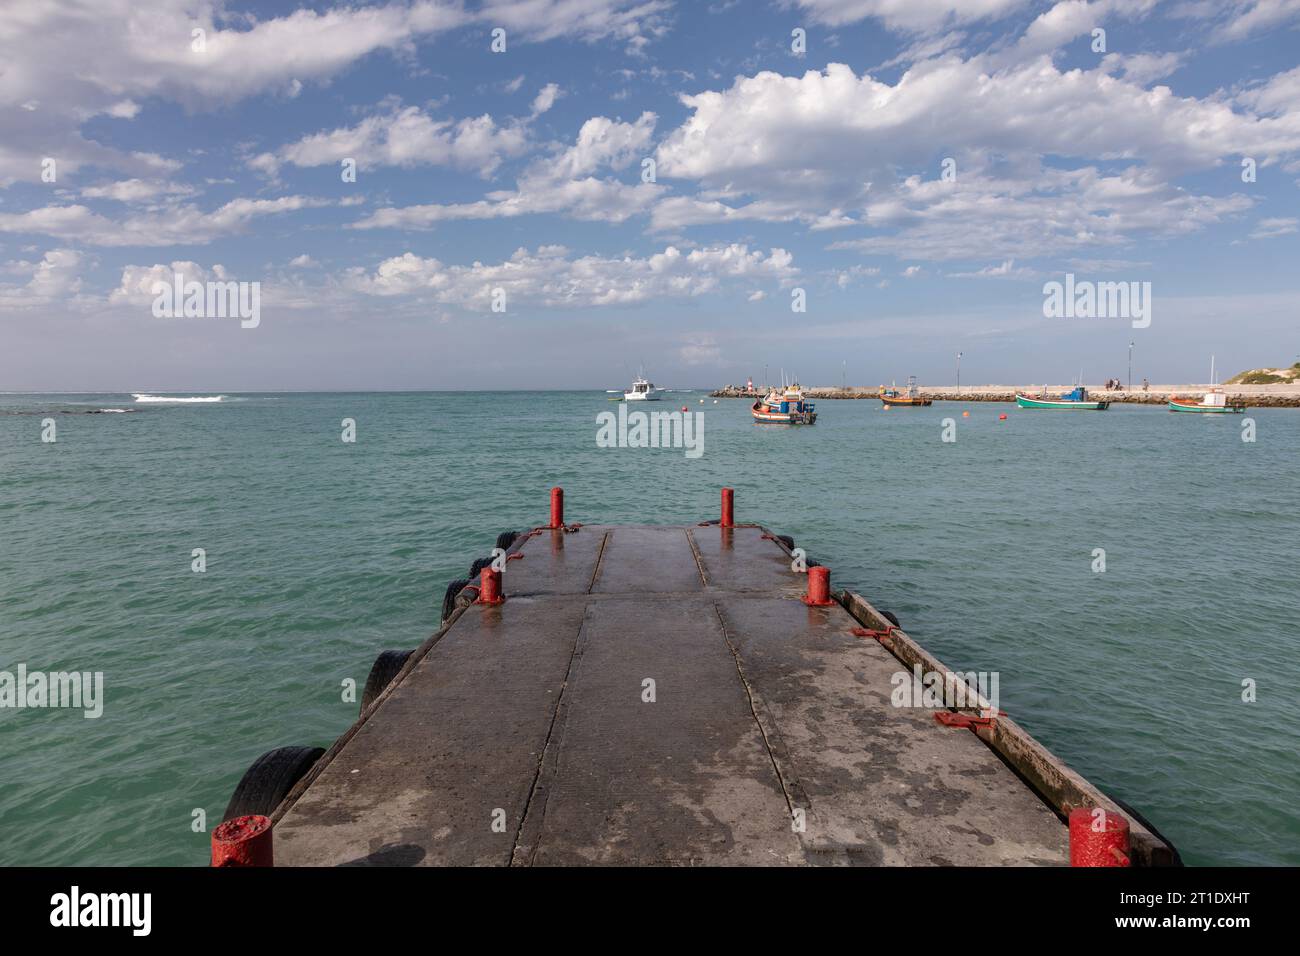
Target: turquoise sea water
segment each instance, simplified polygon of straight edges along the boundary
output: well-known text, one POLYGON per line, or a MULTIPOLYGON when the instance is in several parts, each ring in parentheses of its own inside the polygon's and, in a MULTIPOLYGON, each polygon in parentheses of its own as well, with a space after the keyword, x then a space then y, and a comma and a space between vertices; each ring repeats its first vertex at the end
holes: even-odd
POLYGON ((497 532, 543 523, 552 484, 565 487, 569 521, 679 523, 717 517, 719 487, 736 487, 738 520, 759 521, 787 535, 833 571, 833 585, 859 589, 954 669, 999 671, 1002 707, 1085 776, 1146 814, 1193 864, 1300 864, 1300 732, 1292 715, 1298 663, 1296 561, 1300 529, 1300 410, 1253 410, 1258 441, 1241 442, 1242 420, 1117 405, 1104 413, 1021 411, 1007 405, 946 403, 884 412, 877 401, 818 401, 819 424, 802 430, 751 424, 746 403, 673 394, 661 409, 686 404, 705 415, 705 455, 692 461, 679 450, 597 448, 595 415, 617 408, 598 393, 231 394, 218 404, 137 405, 129 395, 0 395, 0 669, 103 671, 104 716, 86 720, 79 711, 0 709, 0 864, 205 864, 209 837, 190 826, 196 807, 215 825, 238 778, 259 752, 288 743, 327 746, 354 721, 358 705, 340 700, 343 679, 363 680, 380 649, 413 647, 435 629, 444 585, 492 547, 497 532), (340 442, 342 418, 357 420, 357 443, 340 442), (41 443, 42 418, 57 420, 57 442, 41 443), (207 572, 191 572, 192 549, 206 549, 207 572), (1241 701, 1243 679, 1258 682, 1256 703, 1241 701), (956 420, 956 443, 939 440, 946 417, 956 420), (63 414, 103 408, 143 409, 135 414, 63 414), (1093 572, 1095 548, 1106 550, 1106 571, 1093 572))

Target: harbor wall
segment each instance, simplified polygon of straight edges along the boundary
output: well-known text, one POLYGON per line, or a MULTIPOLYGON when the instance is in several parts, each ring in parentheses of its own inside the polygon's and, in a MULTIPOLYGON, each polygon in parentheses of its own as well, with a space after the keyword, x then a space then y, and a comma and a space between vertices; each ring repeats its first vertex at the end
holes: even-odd
MULTIPOLYGON (((1072 384, 1023 385, 919 386, 920 395, 936 401, 972 402, 1014 402, 1016 392, 1035 394, 1045 389, 1050 394, 1063 394, 1074 388, 1072 384)), ((1209 386, 1201 384, 1153 385, 1147 390, 1107 390, 1099 384, 1086 386, 1093 397, 1119 403, 1163 405, 1173 396, 1200 396, 1209 386)), ((1300 384, 1274 384, 1270 385, 1240 385, 1222 386, 1230 402, 1255 407, 1300 407, 1300 384)), ((879 386, 815 386, 804 388, 805 395, 811 399, 878 399, 879 386)), ((734 386, 727 386, 711 392, 711 396, 721 398, 754 398, 766 393, 762 390, 750 391, 734 386)))

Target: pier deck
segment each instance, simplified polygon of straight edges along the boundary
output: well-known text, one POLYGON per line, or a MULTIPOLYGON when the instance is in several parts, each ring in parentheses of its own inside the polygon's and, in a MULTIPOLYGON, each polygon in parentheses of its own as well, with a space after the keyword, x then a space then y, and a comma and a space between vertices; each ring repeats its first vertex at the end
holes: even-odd
POLYGON ((788 550, 758 526, 714 526, 583 526, 576 531, 541 529, 515 543, 503 576, 505 603, 462 607, 280 806, 274 815, 276 865, 441 865, 666 864, 1067 865, 1068 829, 1054 808, 1019 777, 979 733, 938 723, 932 710, 891 706, 891 675, 911 669, 878 640, 852 635, 865 621, 850 614, 853 602, 813 608, 800 601, 808 576, 792 571, 788 550))

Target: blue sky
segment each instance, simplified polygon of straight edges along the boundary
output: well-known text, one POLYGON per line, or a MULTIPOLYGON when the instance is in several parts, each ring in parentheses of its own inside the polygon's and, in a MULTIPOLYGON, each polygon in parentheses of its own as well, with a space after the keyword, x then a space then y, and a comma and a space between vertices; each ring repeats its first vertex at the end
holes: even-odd
POLYGON ((0 24, 0 390, 618 387, 642 364, 663 385, 715 385, 783 367, 810 383, 876 383, 916 373, 924 383, 950 384, 960 350, 963 382, 1020 383, 1125 376, 1129 341, 1135 342, 1135 376, 1162 383, 1204 380, 1212 352, 1225 372, 1300 360, 1300 281, 1300 0, 966 0, 714 0, 502 0, 345 6, 113 0, 92 4, 16 0, 0 24), (1134 330, 1125 318, 1045 319, 1043 285, 1072 271, 1078 279, 1151 282, 1152 325, 1134 330), (261 321, 154 317, 152 285, 175 275, 261 283, 261 321), (1255 160, 1256 181, 1242 182, 1242 158, 1255 160), (504 290, 505 312, 491 311, 491 290, 504 290), (791 311, 794 289, 804 290, 806 312, 791 311), (495 28, 505 30, 505 51, 490 49, 495 28), (345 159, 356 160, 356 182, 341 177, 345 159))

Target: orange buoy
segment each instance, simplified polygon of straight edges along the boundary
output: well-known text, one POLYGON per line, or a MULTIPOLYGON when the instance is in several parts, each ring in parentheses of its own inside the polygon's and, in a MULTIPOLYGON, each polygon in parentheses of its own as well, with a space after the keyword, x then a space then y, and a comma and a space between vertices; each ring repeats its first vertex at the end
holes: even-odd
POLYGON ((963 411, 962 415, 964 416, 962 417, 970 417, 970 412, 968 411, 963 411))
POLYGON ((1008 417, 1006 413, 1001 413, 999 416, 999 420, 1007 420, 1007 416, 1008 417))

